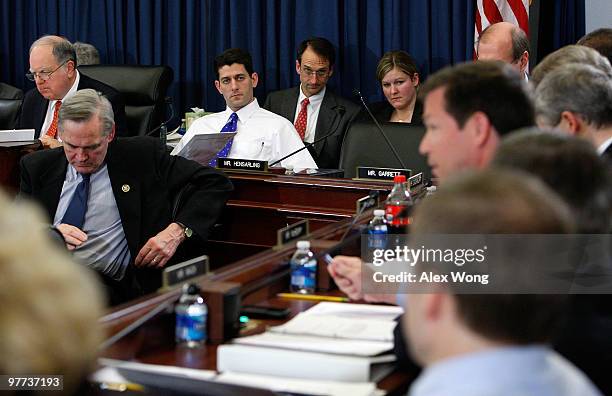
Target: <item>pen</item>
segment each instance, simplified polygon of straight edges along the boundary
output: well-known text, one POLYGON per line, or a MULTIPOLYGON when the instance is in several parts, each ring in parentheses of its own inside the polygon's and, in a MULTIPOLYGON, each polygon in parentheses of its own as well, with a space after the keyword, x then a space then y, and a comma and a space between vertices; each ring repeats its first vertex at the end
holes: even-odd
POLYGON ((109 390, 117 392, 133 391, 140 392, 144 391, 144 387, 140 385, 131 383, 105 383, 107 382, 99 384, 100 389, 105 390, 109 390))
POLYGON ((329 296, 315 295, 302 294, 294 293, 277 293, 277 297, 289 299, 307 300, 314 301, 320 301, 343 302, 349 302, 349 299, 346 297, 329 296))

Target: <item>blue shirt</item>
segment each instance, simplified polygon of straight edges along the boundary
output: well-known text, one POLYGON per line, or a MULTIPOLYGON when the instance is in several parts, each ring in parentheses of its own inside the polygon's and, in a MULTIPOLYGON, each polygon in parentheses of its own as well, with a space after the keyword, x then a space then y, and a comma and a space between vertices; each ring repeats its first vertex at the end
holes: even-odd
POLYGON ((483 396, 487 395, 506 396, 532 395, 545 396, 568 396, 572 395, 593 396, 601 394, 584 374, 564 358, 546 346, 534 345, 497 348, 450 358, 436 363, 425 369, 410 388, 409 396, 444 396, 448 395, 459 396, 483 396))
MULTIPOLYGON (((116 280, 122 280, 131 257, 116 202, 114 196, 106 164, 90 176, 90 191, 83 229, 88 237, 87 241, 73 251, 75 257, 90 267, 116 280)), ((78 184, 82 181, 82 176, 69 163, 55 215, 53 225, 56 226, 60 224, 78 184)))

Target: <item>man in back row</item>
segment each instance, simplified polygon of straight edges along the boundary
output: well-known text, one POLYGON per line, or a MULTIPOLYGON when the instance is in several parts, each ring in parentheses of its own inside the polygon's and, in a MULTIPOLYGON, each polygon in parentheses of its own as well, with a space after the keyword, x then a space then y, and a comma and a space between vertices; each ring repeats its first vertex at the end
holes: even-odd
POLYGON ((326 38, 314 37, 302 42, 298 48, 296 63, 296 71, 300 79, 300 86, 270 93, 267 97, 263 107, 284 117, 294 124, 304 143, 311 143, 317 139, 330 135, 309 148, 319 168, 332 169, 338 168, 342 141, 351 122, 359 112, 359 107, 350 101, 332 92, 326 86, 334 71, 335 53, 333 45, 326 38))
MULTIPOLYGON (((252 92, 258 83, 258 74, 254 72, 251 54, 241 49, 233 48, 225 51, 215 58, 214 66, 217 76, 215 87, 224 98, 227 106, 225 111, 204 116, 195 121, 173 151, 172 154, 178 154, 182 149, 195 135, 228 132, 236 132, 235 136, 218 153, 219 158, 226 157, 274 162, 304 146, 292 124, 285 119, 259 106, 252 92)), ((296 168, 318 168, 309 151, 305 149, 280 162, 281 166, 292 166, 296 168)), ((216 158, 209 165, 216 166, 216 158)))
POLYGON ((114 115, 117 136, 128 136, 123 98, 114 88, 80 73, 77 69, 77 61, 75 49, 67 39, 57 36, 42 36, 31 45, 29 60, 30 68, 27 77, 36 83, 36 88, 27 92, 23 101, 17 128, 28 129, 35 129, 35 138, 39 138, 45 147, 52 148, 60 145, 57 134, 58 130, 58 115, 63 101, 73 95, 77 90, 91 88, 104 94, 112 104, 114 115))
POLYGON ((526 34, 521 28, 509 22, 499 22, 488 26, 482 31, 478 40, 477 47, 477 58, 480 60, 498 60, 509 64, 519 72, 526 79, 528 79, 529 71, 529 40, 526 34))

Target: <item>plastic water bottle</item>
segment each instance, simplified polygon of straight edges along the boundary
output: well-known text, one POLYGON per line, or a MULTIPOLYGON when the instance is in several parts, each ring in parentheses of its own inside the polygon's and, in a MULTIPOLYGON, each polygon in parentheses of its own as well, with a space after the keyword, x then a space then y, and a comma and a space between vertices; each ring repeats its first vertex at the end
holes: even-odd
POLYGON ((291 284, 290 286, 291 292, 306 294, 313 293, 316 288, 316 279, 317 263, 312 252, 310 250, 310 241, 297 241, 297 249, 291 259, 291 284))
POLYGON ((413 202, 409 192, 405 185, 406 181, 406 177, 403 175, 398 175, 394 177, 394 186, 386 201, 386 205, 385 210, 389 234, 405 234, 410 221, 409 216, 412 208, 413 202))
POLYGON ((369 223, 367 228, 368 238, 368 247, 372 249, 384 249, 386 245, 386 238, 388 231, 387 224, 385 218, 385 210, 377 209, 373 211, 374 217, 369 223))
POLYGON ((183 292, 178 303, 175 308, 176 318, 175 337, 177 344, 183 344, 191 348, 198 347, 204 344, 207 339, 207 320, 208 310, 203 298, 200 294, 200 290, 198 286, 194 284, 185 284, 183 287, 183 292))

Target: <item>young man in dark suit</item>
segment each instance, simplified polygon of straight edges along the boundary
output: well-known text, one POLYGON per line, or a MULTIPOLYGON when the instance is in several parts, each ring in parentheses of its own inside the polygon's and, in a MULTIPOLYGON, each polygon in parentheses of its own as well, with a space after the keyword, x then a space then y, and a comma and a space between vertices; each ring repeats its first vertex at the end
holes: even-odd
POLYGON ((110 102, 94 90, 87 89, 79 91, 66 100, 59 113, 59 134, 63 142, 63 147, 35 152, 23 158, 21 164, 21 196, 31 197, 43 206, 53 225, 62 235, 69 250, 83 262, 103 275, 108 284, 125 299, 156 290, 161 282, 161 270, 188 241, 194 247, 201 247, 224 205, 232 186, 228 179, 221 173, 179 156, 170 156, 167 149, 156 139, 145 137, 115 138, 115 127, 110 102), (190 192, 182 195, 181 202, 175 202, 178 195, 187 186, 190 192))
POLYGON ((304 41, 300 45, 297 52, 296 71, 300 77, 300 86, 270 93, 264 104, 264 108, 284 117, 293 123, 305 144, 310 143, 328 134, 332 135, 311 147, 310 151, 319 168, 334 169, 338 168, 341 147, 344 136, 351 122, 359 112, 359 107, 350 101, 335 94, 326 88, 327 81, 333 75, 335 58, 335 51, 333 45, 325 38, 314 37, 304 41))
POLYGON ((28 129, 35 129, 35 137, 40 139, 46 148, 58 147, 61 143, 57 138, 57 118, 62 101, 70 97, 78 90, 90 88, 100 92, 106 96, 112 105, 116 126, 117 136, 128 136, 124 101, 120 94, 110 86, 81 74, 77 69, 76 55, 72 44, 64 38, 57 36, 43 36, 34 42, 30 48, 30 55, 29 59, 30 67, 27 77, 36 83, 36 88, 27 92, 22 105, 17 128, 28 129))

